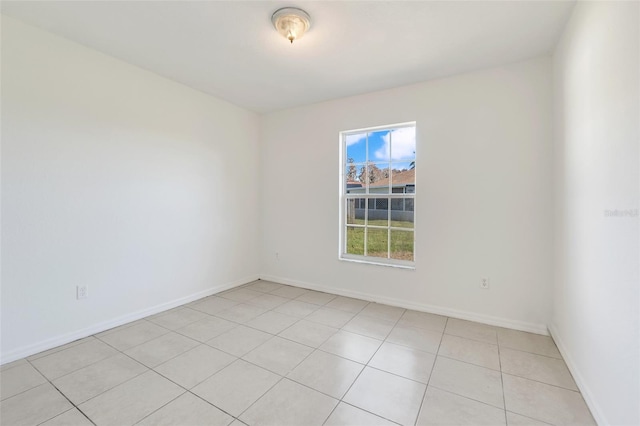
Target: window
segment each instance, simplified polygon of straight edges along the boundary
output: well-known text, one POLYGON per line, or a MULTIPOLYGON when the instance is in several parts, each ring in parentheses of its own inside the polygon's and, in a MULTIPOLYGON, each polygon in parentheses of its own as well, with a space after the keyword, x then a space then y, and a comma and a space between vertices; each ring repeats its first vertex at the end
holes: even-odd
POLYGON ((416 160, 416 127, 414 122, 395 125, 340 132, 341 153, 340 236, 340 259, 407 267, 414 267, 415 215, 414 211, 416 160))

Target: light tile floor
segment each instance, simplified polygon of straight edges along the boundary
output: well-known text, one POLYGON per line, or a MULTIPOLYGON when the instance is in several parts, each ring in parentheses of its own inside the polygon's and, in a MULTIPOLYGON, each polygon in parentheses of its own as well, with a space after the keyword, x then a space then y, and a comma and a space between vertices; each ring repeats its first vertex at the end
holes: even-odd
POLYGON ((257 281, 3 366, 0 375, 0 420, 3 426, 22 425, 234 425, 427 425, 450 424, 489 425, 596 424, 551 337, 531 334, 262 281, 257 281))

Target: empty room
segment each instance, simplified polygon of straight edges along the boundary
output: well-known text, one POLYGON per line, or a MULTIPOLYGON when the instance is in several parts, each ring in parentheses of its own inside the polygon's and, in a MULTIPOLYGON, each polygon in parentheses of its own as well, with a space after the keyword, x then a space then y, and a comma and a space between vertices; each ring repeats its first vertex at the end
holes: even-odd
POLYGON ((640 425, 640 1, 7 1, 0 2, 1 214, 0 425, 328 426, 345 425, 640 425))

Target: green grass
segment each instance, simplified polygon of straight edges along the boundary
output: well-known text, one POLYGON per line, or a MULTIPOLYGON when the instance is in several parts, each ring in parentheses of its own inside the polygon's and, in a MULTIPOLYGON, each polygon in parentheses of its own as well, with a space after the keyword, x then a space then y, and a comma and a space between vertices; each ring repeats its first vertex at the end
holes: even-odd
MULTIPOLYGON (((390 256, 392 259, 413 260, 414 240, 414 231, 409 231, 391 230, 390 256)), ((367 255, 377 257, 387 258, 388 242, 388 234, 386 229, 367 228, 367 255)), ((347 237, 346 252, 350 254, 364 255, 364 241, 365 235, 364 228, 347 227, 347 237)), ((412 228, 414 224, 410 222, 392 221, 390 226, 405 228, 412 228)), ((386 226, 387 221, 382 220, 380 221, 369 221, 370 225, 386 226)))
MULTIPOLYGON (((390 227, 407 228, 413 228, 415 223, 408 221, 393 221, 394 220, 390 221, 390 227)), ((387 227, 387 222, 386 218, 381 220, 369 220, 368 225, 376 226, 380 226, 387 227)), ((348 222, 350 224, 364 225, 365 223, 364 219, 349 219, 348 222)))

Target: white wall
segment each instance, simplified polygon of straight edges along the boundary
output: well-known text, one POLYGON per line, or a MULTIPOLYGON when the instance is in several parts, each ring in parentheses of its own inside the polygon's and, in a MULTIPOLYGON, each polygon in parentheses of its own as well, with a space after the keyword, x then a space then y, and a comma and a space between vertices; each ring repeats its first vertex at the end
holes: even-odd
POLYGON ((194 297, 257 277, 259 262, 255 241, 257 235, 258 117, 252 113, 9 18, 2 17, 2 362, 43 349, 194 297), (89 299, 79 301, 75 299, 76 285, 89 285, 89 299))
POLYGON ((578 2, 554 56, 555 131, 556 189, 556 276, 553 297, 554 306, 551 330, 599 424, 624 425, 640 425, 640 382, 639 249, 638 216, 606 217, 605 210, 634 210, 639 208, 639 131, 640 113, 639 2, 578 2))
POLYGON ((529 61, 434 81, 272 113, 263 117, 262 134, 261 216, 263 231, 263 277, 381 301, 545 333, 550 314, 550 298, 552 274, 552 124, 551 65, 549 56, 529 61), (416 120, 417 127, 416 270, 408 270, 338 261, 339 131, 416 120), (483 275, 491 277, 491 290, 481 290, 478 282, 483 275))

